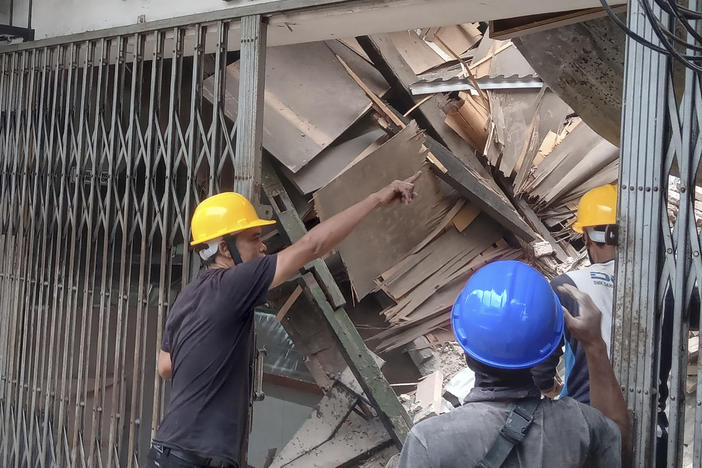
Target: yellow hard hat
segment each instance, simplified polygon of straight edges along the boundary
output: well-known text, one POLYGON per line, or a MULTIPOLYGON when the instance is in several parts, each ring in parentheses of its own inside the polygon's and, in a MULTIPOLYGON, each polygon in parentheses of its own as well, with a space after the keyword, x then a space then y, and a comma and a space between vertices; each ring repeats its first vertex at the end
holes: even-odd
POLYGON ((250 228, 275 224, 275 221, 260 219, 251 203, 243 196, 234 192, 225 192, 210 197, 204 200, 197 206, 193 215, 191 225, 193 236, 192 246, 206 242, 229 234, 233 234, 250 228))
POLYGON ((616 224, 617 195, 617 189, 615 185, 609 184, 597 187, 587 192, 581 199, 579 203, 576 222, 574 223, 573 228, 577 233, 584 233, 584 227, 604 225, 612 225, 616 224))

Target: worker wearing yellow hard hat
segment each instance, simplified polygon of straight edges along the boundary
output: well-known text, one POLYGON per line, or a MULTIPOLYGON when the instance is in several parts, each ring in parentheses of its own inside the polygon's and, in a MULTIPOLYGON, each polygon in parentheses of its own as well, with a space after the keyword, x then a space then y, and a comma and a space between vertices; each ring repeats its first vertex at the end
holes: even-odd
POLYGON ((198 205, 192 218, 192 247, 198 251, 204 266, 197 277, 183 289, 169 311, 158 358, 158 372, 163 378, 172 379, 170 400, 149 452, 149 467, 192 466, 244 467, 246 458, 249 410, 251 398, 252 368, 255 353, 254 334, 254 308, 264 303, 267 291, 288 280, 306 264, 332 250, 376 208, 400 201, 408 203, 414 199, 414 184, 420 173, 402 181, 395 181, 331 218, 317 225, 299 240, 276 254, 266 255, 266 247, 262 240, 262 228, 275 222, 259 218, 251 202, 241 195, 229 192, 212 196, 198 205))
POLYGON ((605 185, 595 188, 586 193, 580 201, 578 208, 577 217, 573 227, 574 230, 582 234, 587 233, 586 237, 595 242, 612 245, 616 244, 616 231, 613 227, 617 224, 616 214, 617 204, 617 188, 613 185, 605 185), (606 233, 609 226, 610 230, 610 235, 599 235, 594 233, 601 232, 606 233))
MULTIPOLYGON (((588 191, 580 200, 573 229, 577 232, 583 234, 584 241, 591 264, 587 267, 560 275, 552 280, 551 284, 565 308, 574 315, 578 315, 578 304, 570 297, 559 293, 558 286, 570 285, 591 296, 594 302, 602 313, 601 332, 608 351, 610 347, 614 282, 614 264, 617 240, 617 188, 613 185, 603 185, 588 191)), ((537 385, 547 396, 569 396, 583 403, 590 403, 589 374, 584 351, 579 343, 566 331, 564 337, 564 351, 560 348, 541 364, 531 370, 537 385), (565 352, 565 377, 562 387, 556 375, 556 370, 560 357, 565 352)))
MULTIPOLYGON (((232 192, 225 192, 208 198, 198 205, 192 218, 191 228, 193 235, 191 246, 198 248, 200 255, 205 262, 214 261, 214 254, 218 251, 219 243, 233 240, 236 234, 254 228, 261 228, 276 223, 271 220, 264 220, 259 218, 253 205, 242 195, 232 192)), ((227 246, 236 264, 242 262, 236 243, 229 242, 227 246)))

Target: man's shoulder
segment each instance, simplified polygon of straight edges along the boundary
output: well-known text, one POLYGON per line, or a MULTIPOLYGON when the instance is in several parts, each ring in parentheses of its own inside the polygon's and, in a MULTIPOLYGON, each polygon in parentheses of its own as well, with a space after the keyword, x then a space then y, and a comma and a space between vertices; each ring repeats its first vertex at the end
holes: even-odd
POLYGON ((551 285, 554 289, 559 286, 567 284, 570 285, 575 286, 574 278, 570 275, 576 272, 567 272, 569 273, 564 273, 553 278, 550 282, 551 285))
POLYGON ((418 435, 428 438, 435 434, 445 433, 446 430, 457 431, 490 429, 492 423, 496 424, 500 421, 504 422, 504 417, 509 411, 510 403, 496 402, 470 402, 449 412, 426 419, 414 425, 412 430, 418 435))
POLYGON ((246 261, 240 264, 226 270, 227 274, 240 275, 245 275, 247 276, 257 271, 263 271, 276 268, 277 254, 267 255, 246 261))
POLYGON ((564 397, 553 402, 563 408, 567 407, 572 410, 576 410, 582 415, 583 419, 589 427, 591 431, 604 432, 610 432, 618 434, 619 430, 616 424, 610 419, 603 415, 603 414, 600 410, 589 405, 578 401, 570 397, 564 397))

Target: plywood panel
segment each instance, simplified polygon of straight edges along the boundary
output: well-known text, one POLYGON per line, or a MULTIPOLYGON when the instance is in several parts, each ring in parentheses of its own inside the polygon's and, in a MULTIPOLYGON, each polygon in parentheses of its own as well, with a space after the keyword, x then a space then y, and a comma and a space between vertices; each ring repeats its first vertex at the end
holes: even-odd
MULTIPOLYGON (((376 288, 374 280, 383 273, 406 257, 436 226, 452 205, 440 192, 438 182, 429 170, 424 170, 416 185, 417 198, 412 204, 378 208, 340 245, 338 249, 345 264, 355 292, 360 299, 376 288)), ((423 166, 425 157, 422 147, 425 138, 414 121, 378 149, 353 165, 330 183, 316 193, 315 198, 320 219, 327 219, 383 187, 392 180, 408 178, 423 166)))
MULTIPOLYGON (((339 54, 376 94, 382 95, 388 88, 381 76, 373 67, 355 53, 335 40, 329 44, 322 42, 267 48, 263 146, 292 172, 297 172, 330 145, 370 108, 370 101, 361 88, 354 82, 336 59, 335 54, 339 54)), ((235 120, 237 116, 239 71, 239 61, 227 67, 224 111, 228 118, 235 120)), ((212 101, 214 81, 211 77, 203 82, 203 96, 212 101)))
POLYGON ((325 149, 308 164, 296 173, 286 169, 286 175, 304 195, 315 191, 327 184, 345 169, 354 159, 375 142, 386 135, 385 131, 373 123, 370 118, 366 117, 355 125, 339 139, 344 141, 335 142, 329 147, 325 149))

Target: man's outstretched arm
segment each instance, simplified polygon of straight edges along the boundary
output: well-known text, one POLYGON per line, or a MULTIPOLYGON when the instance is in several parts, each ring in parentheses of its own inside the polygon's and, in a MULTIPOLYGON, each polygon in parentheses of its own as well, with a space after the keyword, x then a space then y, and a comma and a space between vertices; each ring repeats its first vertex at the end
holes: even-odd
POLYGON ((621 433, 622 447, 622 466, 631 466, 632 444, 631 435, 632 429, 628 411, 621 391, 607 354, 607 349, 601 334, 600 323, 602 314, 589 295, 570 285, 562 285, 558 287, 560 293, 567 294, 577 301, 580 311, 579 316, 574 317, 564 308, 564 312, 566 324, 572 336, 583 345, 587 361, 590 381, 590 405, 600 410, 602 414, 616 423, 621 433))
POLYGON ((408 204, 415 198, 414 183, 422 173, 418 171, 415 175, 403 181, 395 181, 361 201, 314 227, 295 243, 280 252, 277 256, 276 270, 271 289, 286 281, 295 274, 298 270, 311 261, 324 255, 333 249, 349 235, 375 208, 400 202, 408 204))

